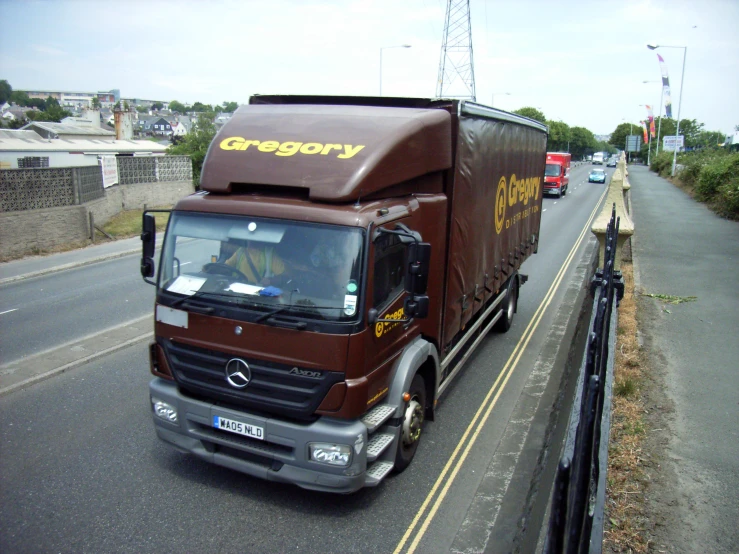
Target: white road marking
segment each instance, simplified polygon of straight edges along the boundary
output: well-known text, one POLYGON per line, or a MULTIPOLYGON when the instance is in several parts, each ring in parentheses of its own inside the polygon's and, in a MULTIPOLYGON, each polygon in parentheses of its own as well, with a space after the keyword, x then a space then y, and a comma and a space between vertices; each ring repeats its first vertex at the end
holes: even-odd
POLYGON ((554 203, 556 206, 557 202, 557 201, 555 201, 554 203))
POLYGON ((189 262, 185 262, 180 264, 180 266, 187 265, 193 262, 191 262, 191 261, 189 262))
POLYGON ((19 310, 17 309, 10 309, 12 310, 7 310, 3 312, 0 312, 0 315, 2 315, 13 312, 19 310))
POLYGON ((547 210, 548 209, 543 209, 543 212, 546 212, 547 210))

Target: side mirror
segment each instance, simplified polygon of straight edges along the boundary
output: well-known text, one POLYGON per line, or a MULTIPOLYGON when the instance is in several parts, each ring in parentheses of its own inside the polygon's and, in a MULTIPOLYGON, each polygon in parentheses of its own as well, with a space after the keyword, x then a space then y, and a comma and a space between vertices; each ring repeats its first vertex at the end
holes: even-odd
POLYGON ((142 219, 142 232, 141 236, 142 244, 142 256, 140 268, 141 274, 144 279, 153 277, 154 273, 154 260, 156 233, 155 218, 150 214, 144 213, 142 219))
POLYGON ((415 242, 408 246, 408 269, 405 277, 404 288, 411 296, 416 295, 423 295, 427 292, 428 278, 430 267, 431 246, 429 243, 415 242))
POLYGON ((429 298, 425 295, 417 295, 413 296, 410 296, 405 299, 404 306, 404 315, 409 318, 417 318, 422 319, 428 317, 429 307, 429 298))

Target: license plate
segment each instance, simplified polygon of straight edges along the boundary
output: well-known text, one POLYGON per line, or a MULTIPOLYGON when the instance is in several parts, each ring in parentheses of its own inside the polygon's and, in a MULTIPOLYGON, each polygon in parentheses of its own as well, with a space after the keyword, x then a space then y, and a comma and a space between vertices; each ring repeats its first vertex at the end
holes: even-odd
POLYGON ((218 416, 213 416, 213 427, 217 429, 226 431, 242 435, 260 440, 264 440, 264 429, 261 427, 232 420, 218 416))

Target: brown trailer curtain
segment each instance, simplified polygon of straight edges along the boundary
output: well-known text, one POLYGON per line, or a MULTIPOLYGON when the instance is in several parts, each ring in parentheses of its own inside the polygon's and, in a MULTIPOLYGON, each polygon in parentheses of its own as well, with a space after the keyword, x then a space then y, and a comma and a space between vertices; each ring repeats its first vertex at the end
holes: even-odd
POLYGON ((538 241, 541 213, 543 176, 545 164, 547 134, 541 130, 508 121, 461 115, 459 123, 454 181, 449 189, 452 205, 450 225, 451 231, 447 269, 447 284, 443 329, 443 346, 447 347, 489 298, 494 295, 535 249, 531 237, 538 241))

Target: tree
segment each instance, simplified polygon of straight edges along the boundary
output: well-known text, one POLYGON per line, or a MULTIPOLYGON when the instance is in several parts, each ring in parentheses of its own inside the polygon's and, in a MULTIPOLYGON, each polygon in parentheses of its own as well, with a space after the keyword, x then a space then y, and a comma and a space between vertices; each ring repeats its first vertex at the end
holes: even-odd
POLYGON ((60 106, 58 101, 52 97, 48 97, 45 103, 46 107, 45 111, 27 111, 25 114, 28 119, 32 121, 60 122, 63 118, 71 115, 71 113, 65 110, 60 106))
POLYGON ((154 110, 160 110, 164 107, 163 106, 162 102, 157 101, 152 104, 151 107, 154 110))
POLYGON ((144 106, 137 106, 136 109, 138 113, 147 113, 148 111, 146 107, 144 106))
POLYGON ((225 102, 224 100, 223 105, 223 111, 227 113, 231 113, 235 112, 238 107, 238 103, 236 102, 225 102))
POLYGON ((596 141, 593 133, 589 130, 583 127, 571 127, 571 138, 570 151, 575 159, 579 158, 592 153, 595 151, 596 141))
POLYGON ((29 100, 28 107, 34 107, 42 111, 46 111, 46 103, 43 99, 37 98, 33 98, 29 100))
POLYGON ((191 108, 191 111, 196 112, 212 112, 214 111, 213 107, 209 105, 203 104, 200 102, 195 102, 191 108))
POLYGON ((703 148, 708 147, 717 146, 722 143, 726 140, 726 136, 722 132, 718 131, 701 131, 698 135, 696 139, 696 147, 699 147, 703 148))
POLYGON ((198 187, 203 163, 209 147, 216 133, 214 121, 216 116, 215 112, 209 111, 201 113, 195 122, 190 132, 177 144, 173 145, 168 148, 167 153, 171 155, 186 155, 190 156, 193 166, 193 181, 198 187))
POLYGON ((569 146, 572 136, 570 127, 565 123, 561 121, 547 121, 546 123, 549 127, 550 132, 547 144, 547 151, 568 151, 569 146))
POLYGON ((123 106, 124 111, 128 111, 130 110, 130 106, 128 102, 129 101, 124 101, 123 106))
POLYGON ((638 135, 642 133, 641 127, 641 123, 620 123, 612 133, 608 142, 611 145, 619 149, 625 149, 626 143, 626 137, 633 134, 638 135))
POLYGON ((536 108, 532 107, 523 107, 513 112, 513 113, 536 120, 542 123, 546 123, 546 119, 545 115, 541 111, 536 108))
POLYGON ((186 113, 187 109, 183 104, 175 100, 174 100, 169 103, 170 111, 175 112, 182 114, 186 113))
POLYGON ((29 106, 30 99, 26 92, 17 90, 11 93, 9 97, 9 101, 16 104, 20 106, 29 106))
POLYGON ((92 100, 92 107, 95 109, 100 109, 101 106, 99 98, 96 95, 92 100))
POLYGON ((5 102, 9 100, 12 93, 13 92, 12 87, 7 80, 0 80, 0 104, 4 104, 5 102))

